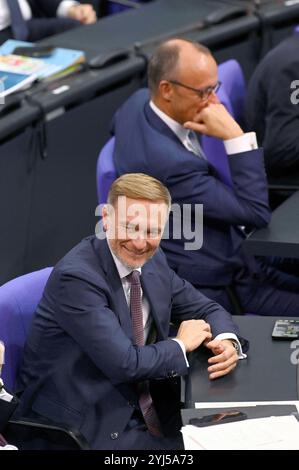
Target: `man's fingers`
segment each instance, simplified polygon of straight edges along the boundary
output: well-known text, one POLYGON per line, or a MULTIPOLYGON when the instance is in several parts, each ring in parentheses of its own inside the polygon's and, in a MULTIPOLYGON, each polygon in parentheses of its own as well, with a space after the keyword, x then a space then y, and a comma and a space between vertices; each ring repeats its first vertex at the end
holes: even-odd
POLYGON ((200 133, 205 134, 205 132, 207 129, 205 124, 201 122, 195 122, 189 121, 184 123, 184 128, 190 129, 200 133))
POLYGON ((235 368, 238 361, 238 357, 232 357, 227 360, 223 362, 219 363, 213 365, 208 367, 208 372, 210 376, 210 377, 214 378, 217 376, 224 375, 234 368, 235 368))
POLYGON ((214 380, 215 379, 223 376, 226 375, 230 372, 236 367, 237 363, 235 363, 233 364, 227 368, 226 369, 215 372, 213 372, 209 374, 209 378, 210 380, 214 380))

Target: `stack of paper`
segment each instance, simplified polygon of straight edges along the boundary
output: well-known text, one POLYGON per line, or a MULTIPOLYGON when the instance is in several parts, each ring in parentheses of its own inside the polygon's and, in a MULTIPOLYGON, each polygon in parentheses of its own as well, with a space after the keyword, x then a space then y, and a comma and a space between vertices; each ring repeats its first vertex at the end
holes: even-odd
POLYGON ((11 93, 28 87, 32 82, 61 74, 64 71, 68 70, 77 66, 85 61, 85 56, 82 51, 60 48, 56 48, 51 56, 42 59, 31 58, 14 55, 13 52, 16 47, 33 46, 35 44, 26 42, 13 40, 7 40, 0 48, 0 99, 11 93))
POLYGON ((297 420, 294 416, 279 416, 273 417, 253 419, 249 419, 242 421, 205 427, 199 427, 188 425, 182 428, 185 449, 190 450, 299 450, 299 424, 297 420))

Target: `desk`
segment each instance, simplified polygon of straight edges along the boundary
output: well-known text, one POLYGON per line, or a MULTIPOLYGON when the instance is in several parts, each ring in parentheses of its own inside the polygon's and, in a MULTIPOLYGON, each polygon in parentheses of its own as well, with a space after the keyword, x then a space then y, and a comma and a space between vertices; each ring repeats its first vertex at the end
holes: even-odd
POLYGON ((275 256, 287 258, 299 258, 299 190, 291 196, 273 212, 271 221, 267 227, 254 231, 244 242, 244 246, 247 252, 254 255, 267 256, 275 256))
POLYGON ((271 334, 276 317, 233 316, 240 329, 240 333, 250 341, 250 347, 247 359, 240 361, 235 371, 220 379, 209 381, 207 371, 207 360, 210 354, 205 350, 200 349, 191 357, 190 368, 190 373, 186 383, 185 398, 186 407, 193 407, 195 402, 241 401, 284 400, 298 400, 297 379, 297 370, 298 366, 291 364, 290 357, 294 350, 290 348, 291 341, 272 341, 271 334))

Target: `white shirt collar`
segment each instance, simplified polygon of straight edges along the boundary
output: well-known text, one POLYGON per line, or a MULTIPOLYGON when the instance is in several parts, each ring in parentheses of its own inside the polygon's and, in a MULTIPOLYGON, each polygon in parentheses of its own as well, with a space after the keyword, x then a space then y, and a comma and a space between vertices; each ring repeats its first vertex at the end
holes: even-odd
POLYGON ((149 104, 152 109, 160 118, 174 133, 179 139, 185 147, 185 142, 189 132, 189 129, 184 128, 182 125, 170 117, 162 111, 156 106, 152 100, 151 100, 149 104))
MULTIPOLYGON (((114 261, 118 272, 121 279, 122 280, 132 272, 133 270, 129 268, 120 261, 118 257, 114 254, 110 246, 108 238, 107 237, 107 242, 109 249, 114 261)), ((139 267, 137 268, 133 269, 136 270, 141 274, 141 267, 139 267)))

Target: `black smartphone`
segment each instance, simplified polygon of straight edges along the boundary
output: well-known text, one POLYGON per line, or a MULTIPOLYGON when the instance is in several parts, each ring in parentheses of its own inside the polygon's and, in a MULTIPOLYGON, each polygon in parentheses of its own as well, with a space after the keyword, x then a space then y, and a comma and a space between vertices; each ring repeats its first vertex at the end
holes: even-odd
POLYGON ((189 420, 189 424, 194 425, 198 427, 210 426, 212 425, 223 424, 231 422, 243 420, 247 419, 247 414, 236 410, 229 410, 227 411, 218 413, 205 416, 198 418, 192 418, 189 420))
POLYGON ((53 52, 55 48, 52 46, 31 46, 33 47, 27 46, 29 47, 23 46, 25 47, 17 47, 13 50, 13 54, 19 55, 36 58, 45 57, 46 57, 50 56, 53 52))
POLYGON ((272 333, 272 338, 276 340, 290 340, 299 338, 299 320, 285 319, 280 319, 275 321, 275 324, 272 333))

